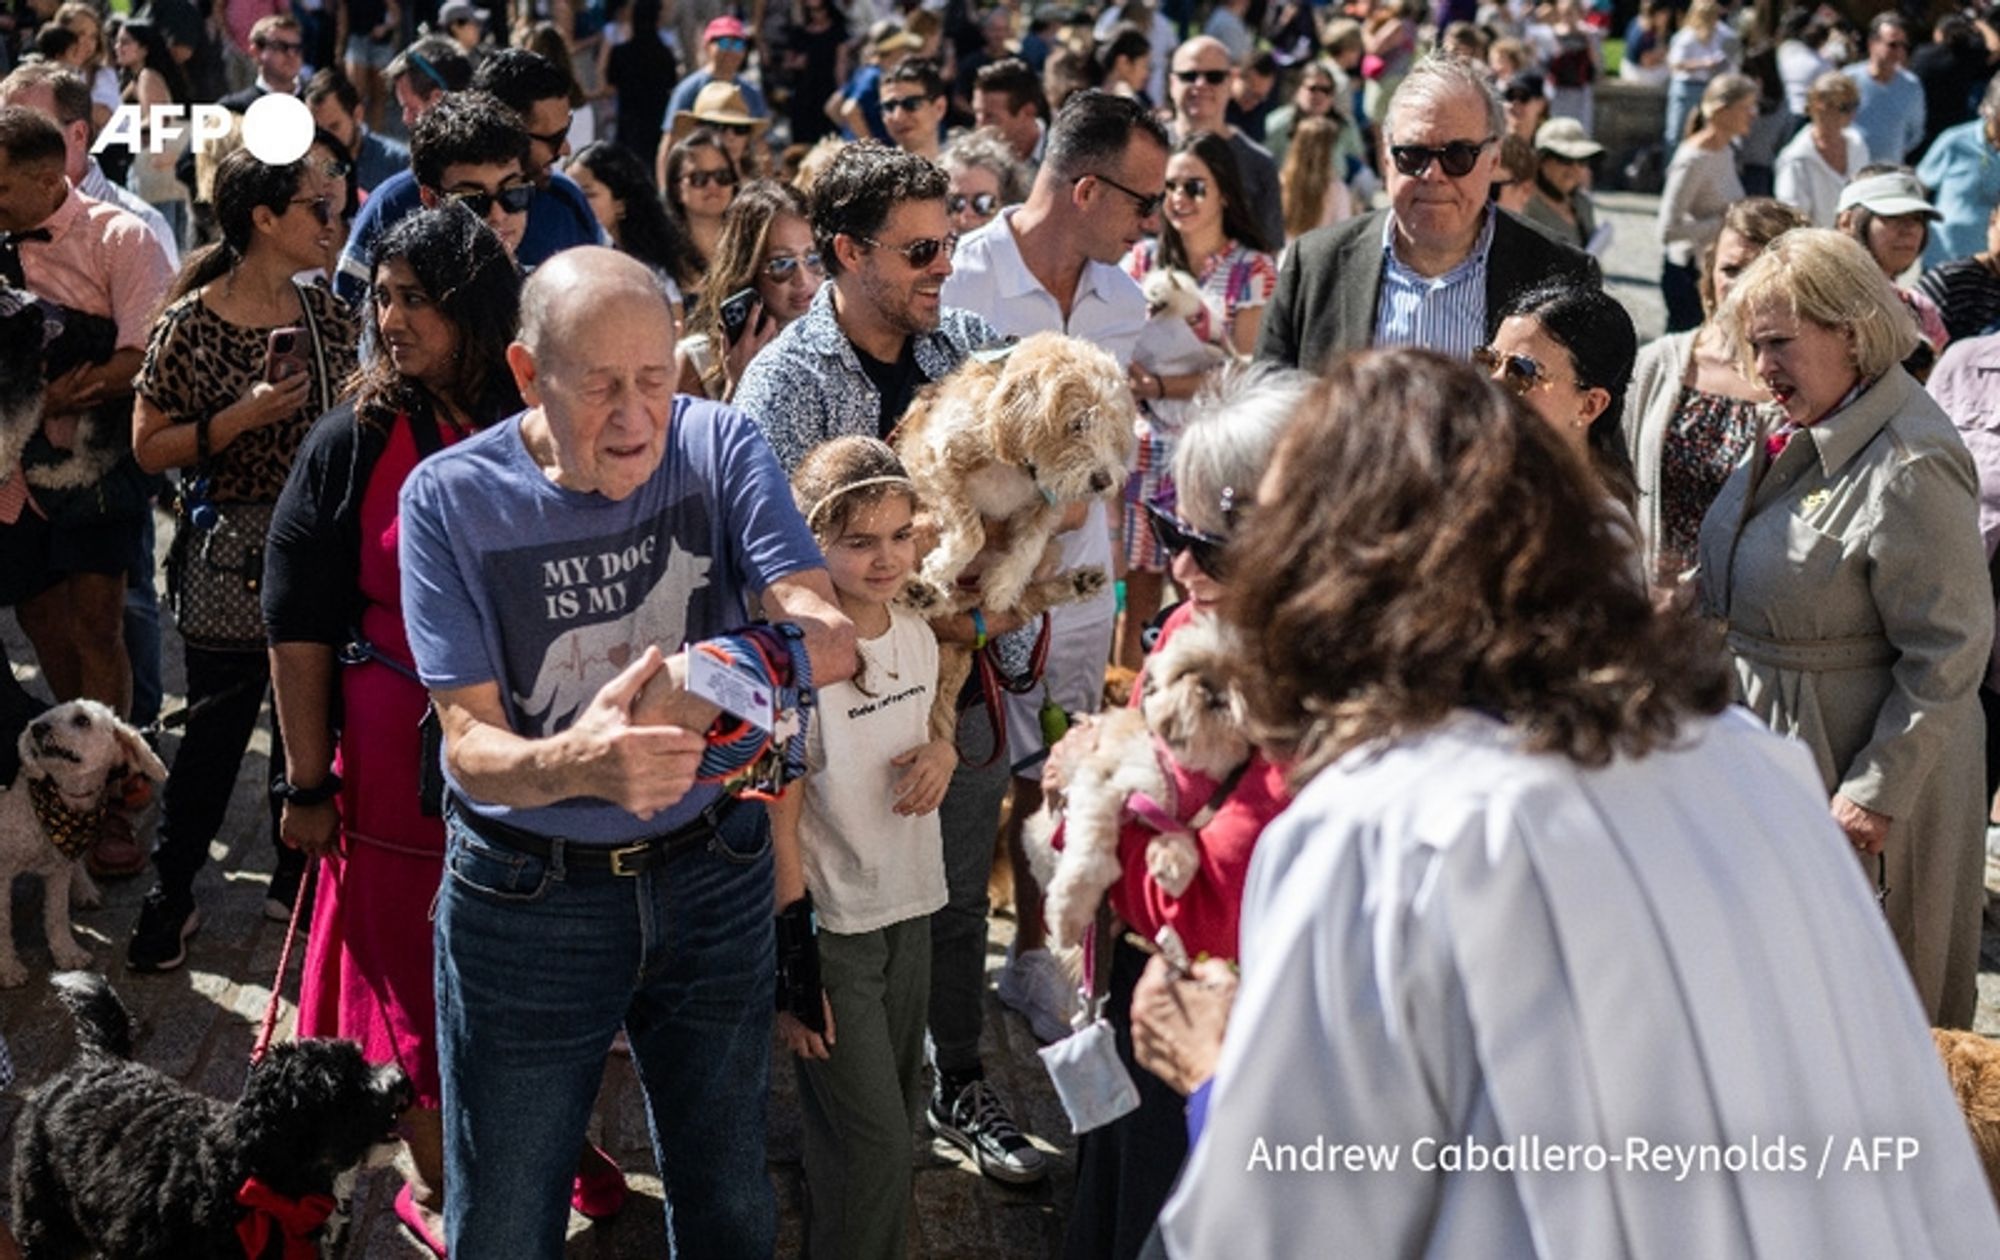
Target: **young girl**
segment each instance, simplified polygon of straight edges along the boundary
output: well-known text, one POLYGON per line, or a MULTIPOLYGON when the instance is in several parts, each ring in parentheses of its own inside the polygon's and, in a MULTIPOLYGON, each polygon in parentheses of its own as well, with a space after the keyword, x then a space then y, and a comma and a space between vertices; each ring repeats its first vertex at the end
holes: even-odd
POLYGON ((876 439, 850 436, 829 442, 810 452, 792 477, 795 496, 822 549, 842 608, 856 626, 861 664, 852 680, 822 689, 808 736, 808 775, 771 806, 780 908, 809 895, 820 924, 818 943, 825 1012, 823 1036, 790 1014, 778 1015, 778 1035, 800 1058, 805 1168, 809 1191, 809 1253, 817 1257, 901 1257, 911 1185, 910 1135, 923 1101, 921 1078, 930 963, 930 915, 947 902, 942 841, 937 813, 957 759, 950 741, 927 739, 938 666, 936 637, 917 615, 892 605, 915 565, 914 490, 893 450, 876 439))

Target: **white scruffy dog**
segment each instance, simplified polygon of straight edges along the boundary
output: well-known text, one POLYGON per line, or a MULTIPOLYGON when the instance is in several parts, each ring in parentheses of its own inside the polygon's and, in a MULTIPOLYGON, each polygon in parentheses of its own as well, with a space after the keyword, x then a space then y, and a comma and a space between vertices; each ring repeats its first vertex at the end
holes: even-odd
MULTIPOLYGON (((1049 844, 1056 820, 1047 808, 1030 820, 1025 832, 1036 873, 1046 889, 1044 915, 1056 948, 1067 948, 1085 939, 1104 894, 1120 878, 1119 831, 1134 793, 1148 797, 1165 817, 1178 817, 1172 778, 1161 758, 1220 782, 1248 760, 1252 748, 1245 732, 1242 699, 1232 680, 1237 651, 1214 618, 1203 616, 1182 627, 1145 664, 1140 708, 1114 711, 1095 721, 1088 750, 1073 765, 1063 795, 1064 848, 1058 855, 1049 844)), ((1190 830, 1175 828, 1156 835, 1147 847, 1147 865, 1154 879, 1172 896, 1183 893, 1199 868, 1200 850, 1190 830)))
POLYGON ((160 784, 168 770, 135 730, 104 705, 90 699, 55 705, 32 722, 18 740, 21 769, 12 788, 0 796, 0 987, 19 987, 29 978, 12 942, 11 889, 14 876, 32 872, 44 877, 44 930, 57 968, 76 969, 90 966, 91 954, 77 943, 70 928, 69 907, 99 905, 99 893, 80 861, 96 834, 96 821, 106 809, 121 808, 121 784, 134 772, 160 784))

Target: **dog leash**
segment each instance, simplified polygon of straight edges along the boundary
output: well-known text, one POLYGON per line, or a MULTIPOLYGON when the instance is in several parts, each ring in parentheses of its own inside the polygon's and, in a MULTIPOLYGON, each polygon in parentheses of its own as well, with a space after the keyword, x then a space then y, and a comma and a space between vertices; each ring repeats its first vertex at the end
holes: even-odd
POLYGON ((992 750, 987 757, 975 763, 954 738, 954 750, 963 764, 972 769, 984 769, 1006 753, 1008 722, 1004 694, 1025 695, 1041 680, 1050 648, 1051 622, 1049 614, 1044 612, 1026 675, 1020 680, 1009 679, 1002 674, 993 657, 997 647, 992 643, 974 651, 973 656, 983 702, 987 710, 993 743, 992 750))
POLYGON ((271 1041, 282 996, 282 984, 289 967, 301 912, 310 900, 320 861, 318 857, 310 857, 305 874, 294 897, 284 943, 258 1035, 250 1056, 250 1063, 254 1066, 265 1056, 271 1041))

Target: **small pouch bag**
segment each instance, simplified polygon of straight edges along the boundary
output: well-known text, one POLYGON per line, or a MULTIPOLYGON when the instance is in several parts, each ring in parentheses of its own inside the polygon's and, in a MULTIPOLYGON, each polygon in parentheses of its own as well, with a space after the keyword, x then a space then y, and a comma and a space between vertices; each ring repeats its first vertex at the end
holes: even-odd
POLYGON ((1038 1051, 1075 1133, 1079 1135, 1115 1121, 1135 1110, 1141 1104, 1137 1088, 1117 1052, 1115 1030, 1102 1011, 1107 998, 1110 949, 1109 908, 1100 907, 1089 963, 1092 977, 1091 994, 1078 1018, 1082 1025, 1074 1034, 1038 1051))

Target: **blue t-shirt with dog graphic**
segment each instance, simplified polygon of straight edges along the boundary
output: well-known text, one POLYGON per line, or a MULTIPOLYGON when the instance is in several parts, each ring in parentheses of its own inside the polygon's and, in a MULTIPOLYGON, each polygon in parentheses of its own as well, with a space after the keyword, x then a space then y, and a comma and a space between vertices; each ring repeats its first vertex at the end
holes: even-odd
MULTIPOLYGON (((622 501, 559 487, 534 461, 521 438, 519 414, 420 463, 401 490, 399 551, 408 638, 424 684, 438 690, 497 682, 511 730, 532 739, 566 730, 601 688, 652 643, 670 655, 682 645, 739 627, 752 617, 752 602, 779 578, 824 565, 773 454, 755 424, 734 408, 681 396, 675 400, 660 467, 638 490, 622 501)), ((646 821, 606 801, 578 798, 535 809, 512 809, 467 799, 477 812, 538 833, 607 844, 627 843, 685 823, 715 798, 718 788, 700 785, 673 808, 646 821)))

